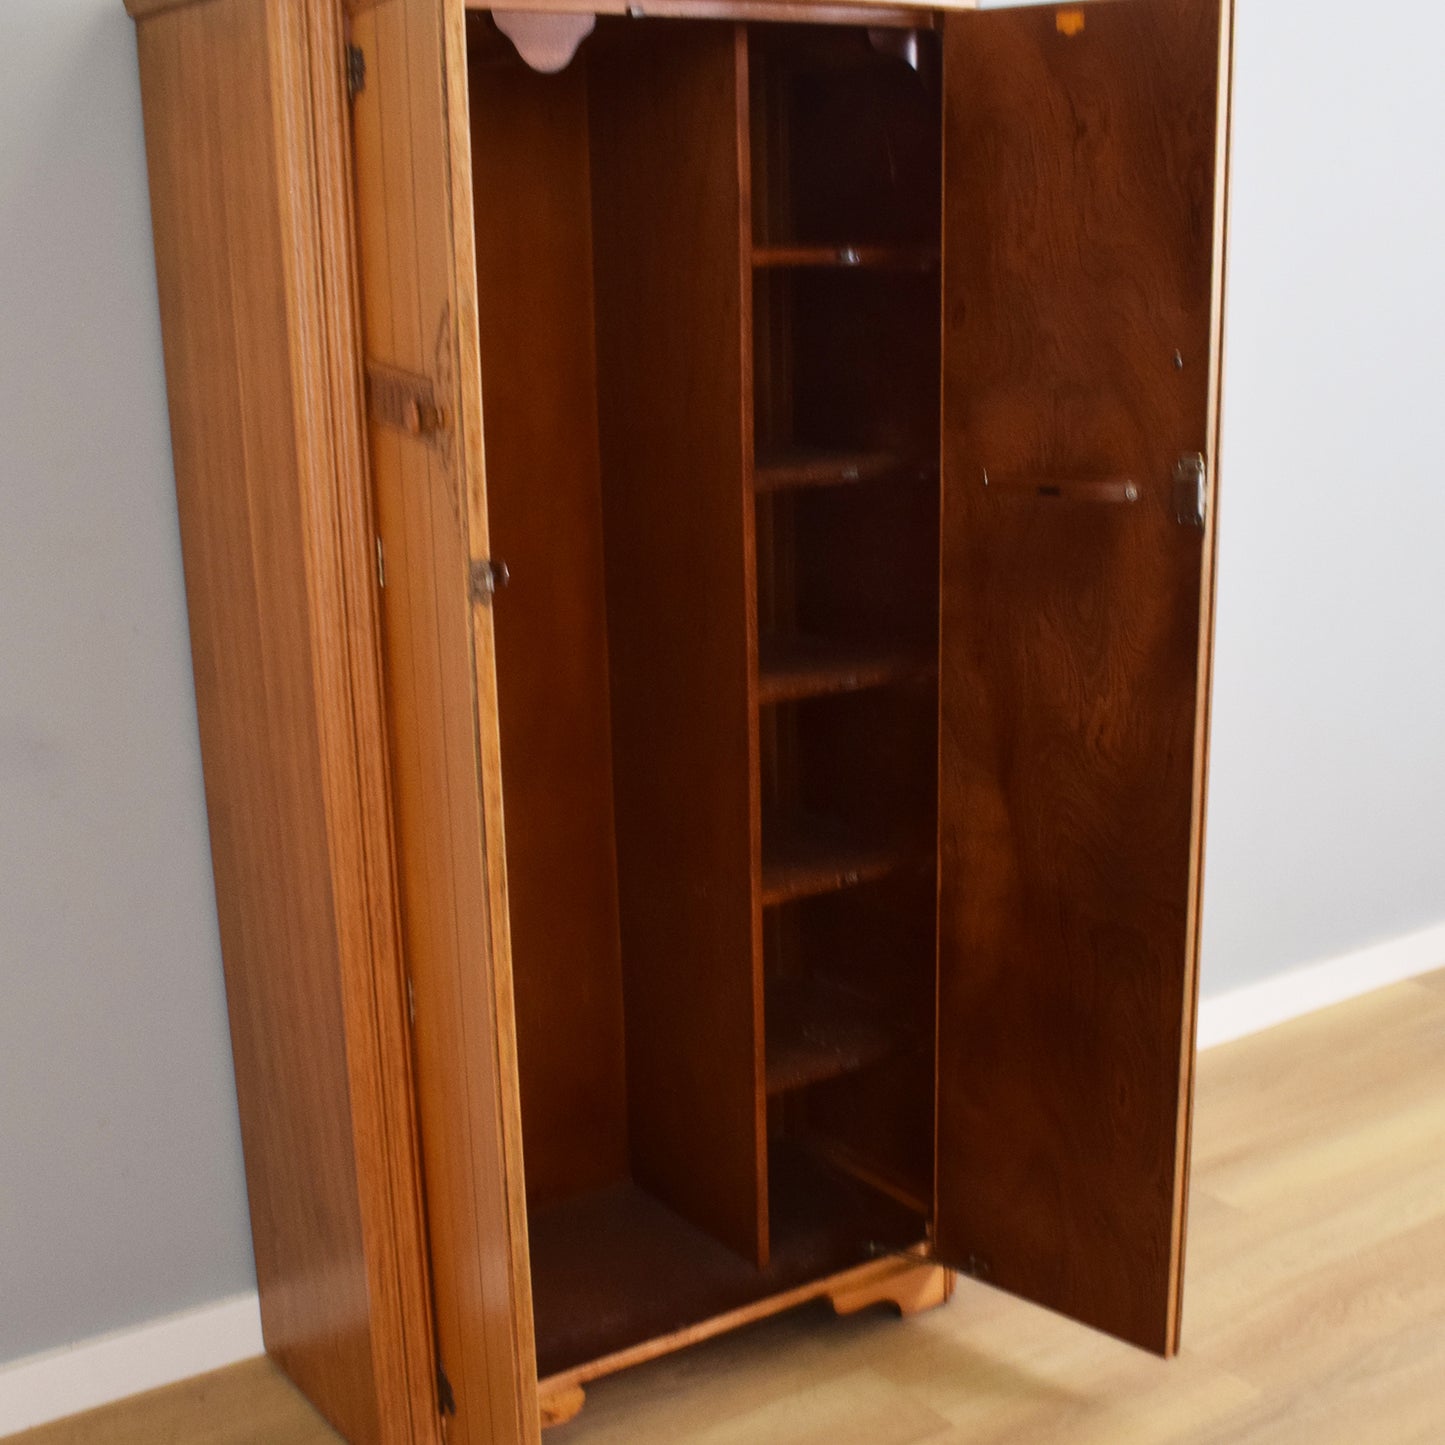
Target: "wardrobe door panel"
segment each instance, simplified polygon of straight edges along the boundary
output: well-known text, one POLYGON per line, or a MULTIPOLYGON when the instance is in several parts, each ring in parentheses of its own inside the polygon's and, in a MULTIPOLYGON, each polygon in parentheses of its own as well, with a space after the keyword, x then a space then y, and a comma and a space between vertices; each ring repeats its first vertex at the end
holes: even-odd
POLYGON ((943 516, 941 541, 940 940, 936 1241, 943 1262, 1165 1355, 1177 1348, 1192 1076, 1212 560, 1212 507, 1202 526, 1190 518, 1198 494, 1190 460, 1215 454, 1227 0, 1116 0, 1112 4, 952 14, 945 22, 945 160, 943 516))
POLYGON ((447 1383, 440 1393, 452 1445, 515 1445, 538 1438, 501 808, 494 642, 485 569, 488 545, 481 459, 480 394, 463 12, 460 5, 434 0, 385 0, 354 12, 350 37, 365 63, 354 107, 357 225, 376 523, 384 555, 382 622, 404 945, 409 979, 440 1365, 447 1383))

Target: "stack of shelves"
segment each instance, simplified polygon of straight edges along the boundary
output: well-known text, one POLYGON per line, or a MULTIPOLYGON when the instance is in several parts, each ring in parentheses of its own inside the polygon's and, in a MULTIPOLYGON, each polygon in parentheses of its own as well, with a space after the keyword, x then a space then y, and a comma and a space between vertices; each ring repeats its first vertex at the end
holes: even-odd
POLYGON ((750 474, 755 526, 757 705, 762 821, 758 900, 764 957, 765 1072, 773 1152, 802 1149, 822 1158, 877 1155, 868 1138, 842 1137, 827 1121, 845 1105, 850 1081, 931 1047, 925 1028, 935 841, 938 391, 937 315, 940 255, 937 198, 937 102, 926 77, 872 50, 865 31, 821 36, 762 26, 750 36, 751 257, 753 446, 750 474), (918 914, 919 927, 897 926, 900 909, 918 914))

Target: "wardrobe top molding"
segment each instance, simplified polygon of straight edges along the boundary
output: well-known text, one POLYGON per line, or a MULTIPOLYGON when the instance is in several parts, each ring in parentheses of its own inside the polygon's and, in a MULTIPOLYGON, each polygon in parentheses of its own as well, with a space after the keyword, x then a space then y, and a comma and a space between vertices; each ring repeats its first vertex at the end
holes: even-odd
MULTIPOLYGON (((681 18, 833 24, 867 24, 875 26, 930 26, 936 12, 979 9, 979 0, 936 0, 924 6, 901 5, 895 0, 444 0, 465 10, 547 13, 588 13, 596 15, 631 15, 636 18, 681 18)), ((207 0, 123 0, 127 12, 135 21, 166 11, 207 3, 207 0)), ((335 0, 346 12, 363 11, 377 0, 335 0)), ((1075 9, 1102 1, 1078 0, 1075 9)), ((1041 0, 1020 0, 1020 4, 1037 4, 1041 0)))

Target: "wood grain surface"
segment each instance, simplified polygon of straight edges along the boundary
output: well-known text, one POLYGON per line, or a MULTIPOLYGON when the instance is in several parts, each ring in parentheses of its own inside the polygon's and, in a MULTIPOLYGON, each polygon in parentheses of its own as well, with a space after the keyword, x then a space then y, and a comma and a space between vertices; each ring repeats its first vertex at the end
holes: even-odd
POLYGON ((494 605, 509 890, 528 1200, 541 1203, 622 1179, 628 1172, 622 981, 619 935, 594 323, 588 107, 585 58, 555 77, 538 75, 514 58, 473 66, 471 117, 489 518, 492 549, 509 567, 510 581, 494 605))
MULTIPOLYGON (((740 27, 603 24, 594 75, 482 77, 472 117, 461 0, 387 0, 352 8, 348 36, 368 62, 355 110, 356 214, 366 361, 440 399, 420 429, 376 408, 370 430, 375 512, 365 492, 338 7, 320 0, 149 7, 136 1, 201 729, 267 1347, 353 1441, 436 1438, 435 1355, 458 1397, 450 1439, 501 1444, 537 1438, 518 1076, 540 1142, 530 1182, 543 1199, 606 1181, 623 1168, 754 1264, 769 1260, 762 982, 759 689, 752 461, 751 286, 747 45, 740 27), (474 569, 514 542, 521 575, 544 585, 497 622, 474 569), (596 186, 599 368, 589 350, 591 236, 553 221, 596 186), (417 1117, 424 1137, 436 1335, 429 1311, 417 1117), (513 1032, 512 926, 528 972, 513 1032), (581 906, 557 910, 546 874, 566 875, 581 906), (497 485, 484 487, 482 385, 497 485), (387 569, 380 606, 371 571, 374 525, 387 569), (572 712, 550 706, 560 656, 572 712), (504 849, 502 792, 521 811, 504 849), (530 745, 555 725, 551 759, 530 745), (520 883, 509 908, 508 848, 520 883)), ((1177 1345, 1192 1054, 1212 535, 1177 526, 1168 484, 1174 458, 1216 446, 1221 213, 1219 0, 1136 0, 1092 7, 1066 25, 1053 10, 948 19, 943 608, 938 1240, 944 1259, 1166 1354, 1177 1345), (993 475, 1072 479, 1001 503, 981 486, 993 475)), ((777 370, 802 440, 870 456, 918 454, 932 387, 877 338, 936 337, 930 280, 779 272, 767 285, 803 317, 777 370)), ((913 618, 905 603, 859 591, 796 622, 913 618)), ((833 572, 839 531, 806 526, 793 584, 833 572)), ((848 758, 847 736, 825 733, 822 758, 848 758)))
POLYGON ((432 1342, 394 895, 376 638, 373 543, 359 420, 359 363, 354 332, 346 116, 335 58, 341 43, 336 8, 322 3, 276 6, 228 0, 147 17, 138 29, 160 297, 197 690, 257 1267, 267 1348, 355 1440, 433 1439, 432 1342))
POLYGON ((387 564, 382 613, 405 946, 415 1004, 415 1045, 440 1360, 457 1403, 447 1428, 451 1441, 505 1445, 537 1438, 533 1352, 500 799, 493 641, 487 599, 473 600, 471 563, 488 555, 483 506, 478 347, 463 16, 438 0, 385 0, 352 16, 351 39, 365 55, 367 80, 354 108, 363 333, 367 360, 427 378, 443 406, 447 425, 418 437, 374 418, 370 430, 377 522, 387 564))
MULTIPOLYGON (((655 0, 645 8, 648 15, 663 18, 724 19, 866 25, 874 27, 926 27, 932 25, 934 8, 973 8, 977 0, 943 0, 927 10, 898 4, 895 0, 655 0)), ((629 13, 626 0, 514 0, 485 0, 464 0, 468 11, 523 10, 536 13, 577 12, 620 15, 629 13)), ((123 0, 127 13, 136 19, 205 2, 201 0, 123 0)), ((347 0, 346 9, 354 11, 364 8, 371 0, 347 0)))
POLYGON ((336 923, 330 893, 315 683, 305 622, 309 612, 300 490, 302 461, 294 402, 286 283, 289 245, 274 141, 269 19, 257 0, 223 0, 149 24, 139 34, 155 236, 196 690, 258 1280, 267 1304, 267 1346, 351 1438, 378 1440, 355 1155, 350 1127, 336 923), (296 1287, 322 1273, 330 1280, 325 1292, 296 1287), (228 258, 220 266, 199 234, 228 258))
POLYGON ((622 27, 590 56, 601 445, 621 930, 625 989, 631 1159, 636 1181, 755 1263, 767 1262, 767 1237, 760 937, 754 923, 758 818, 752 500, 745 441, 751 430, 743 344, 752 329, 745 281, 746 51, 734 26, 622 27))
POLYGON ((313 603, 318 619, 312 634, 340 950, 348 1068, 370 1298, 373 1369, 383 1438, 427 1442, 436 1438, 435 1336, 405 972, 402 957, 380 647, 380 611, 374 572, 374 515, 367 468, 348 96, 334 57, 344 42, 343 16, 325 0, 277 13, 278 109, 290 119, 277 142, 314 176, 314 191, 293 181, 288 188, 296 217, 314 236, 293 304, 293 347, 309 359, 298 400, 312 423, 308 486, 304 491, 313 603))
POLYGON ((774 1145, 770 1161, 772 1248, 768 1268, 761 1270, 630 1182, 533 1213, 537 1263, 534 1277, 539 1368, 544 1380, 593 1378, 620 1367, 613 1356, 648 1357, 715 1330, 717 1317, 748 1307, 763 1315, 779 1308, 776 1297, 800 1288, 821 1291, 832 1274, 870 1261, 876 1251, 889 1252, 917 1246, 924 1234, 924 1220, 907 1206, 855 1181, 796 1146, 774 1145))
MULTIPOLYGON (((625 0, 501 0, 464 0, 469 10, 509 9, 536 12, 576 12, 637 17, 733 21, 784 22, 863 26, 931 26, 933 10, 900 5, 894 0, 754 0, 651 0, 640 6, 625 0)), ((942 0, 938 8, 973 8, 978 0, 942 0)), ((194 0, 128 0, 132 4, 194 3, 194 0)))
POLYGON ((1165 1354, 1176 1349, 1194 990, 1194 851, 1203 794, 1198 766, 1199 679, 1208 641, 1203 532, 1176 523, 1170 480, 1179 455, 1211 451, 1221 14, 1217 0, 1152 0, 1087 7, 1082 28, 1060 25, 1049 8, 951 17, 945 23, 944 493, 942 557, 939 1060, 937 1222, 939 1255, 997 1284, 1165 1354), (1142 496, 1127 507, 1065 497, 999 503, 983 486, 984 471, 1008 475, 1135 477, 1142 496))

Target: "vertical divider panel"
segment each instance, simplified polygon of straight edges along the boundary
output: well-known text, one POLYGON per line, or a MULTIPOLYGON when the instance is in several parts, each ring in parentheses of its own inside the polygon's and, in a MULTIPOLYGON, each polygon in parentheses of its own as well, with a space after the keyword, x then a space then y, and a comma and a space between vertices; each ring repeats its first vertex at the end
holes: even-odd
POLYGON ((679 1212, 762 1266, 769 1255, 762 1035, 759 784, 756 709, 755 547, 751 478, 751 325, 747 33, 738 26, 663 23, 598 34, 590 68, 598 365, 621 935, 625 982, 630 1156, 635 1178, 679 1212))

